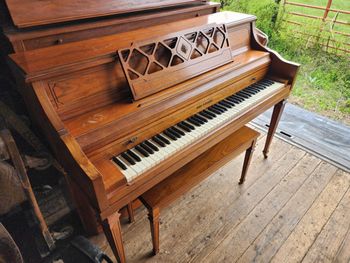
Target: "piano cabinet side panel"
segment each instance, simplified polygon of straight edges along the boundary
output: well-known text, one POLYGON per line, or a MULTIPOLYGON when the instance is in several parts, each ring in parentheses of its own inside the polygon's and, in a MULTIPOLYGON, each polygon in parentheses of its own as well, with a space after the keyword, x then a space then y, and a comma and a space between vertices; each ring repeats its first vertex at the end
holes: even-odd
POLYGON ((259 40, 258 32, 255 26, 254 21, 252 24, 252 31, 251 44, 252 48, 257 50, 269 52, 271 59, 271 65, 269 71, 269 75, 282 79, 287 80, 291 87, 292 88, 295 82, 298 71, 300 66, 299 64, 285 59, 277 52, 260 43, 259 40))
POLYGON ((31 84, 33 86, 22 86, 21 91, 30 114, 36 125, 44 134, 56 158, 72 178, 77 181, 93 205, 97 210, 101 210, 107 206, 106 196, 101 176, 83 153, 73 137, 69 135, 59 117, 53 107, 45 91, 45 84, 41 82, 31 84))

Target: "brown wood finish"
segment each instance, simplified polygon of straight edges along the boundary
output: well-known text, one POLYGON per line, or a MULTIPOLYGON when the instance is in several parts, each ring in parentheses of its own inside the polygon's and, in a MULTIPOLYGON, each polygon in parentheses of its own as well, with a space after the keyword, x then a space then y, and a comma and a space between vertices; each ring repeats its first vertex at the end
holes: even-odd
POLYGON ((114 34, 146 27, 158 24, 168 23, 174 21, 211 14, 219 11, 219 3, 203 2, 199 2, 191 5, 178 6, 151 11, 138 12, 131 14, 117 15, 91 19, 80 20, 62 24, 52 24, 45 26, 20 29, 13 25, 10 16, 7 11, 5 6, 0 6, 4 19, 1 23, 5 37, 9 40, 7 44, 5 40, 3 44, 17 53, 23 51, 37 49, 50 46, 54 46, 104 36, 114 34))
POLYGON ((189 163, 149 190, 140 197, 141 200, 148 209, 148 215, 150 223, 152 237, 153 249, 154 254, 159 253, 159 221, 160 211, 165 208, 171 203, 183 195, 201 182, 215 171, 224 165, 242 152, 246 150, 246 158, 244 162, 241 177, 239 184, 243 183, 249 164, 252 154, 252 149, 256 142, 256 141, 260 134, 257 132, 245 126, 234 133, 200 155, 189 163))
POLYGON ((282 100, 282 101, 275 105, 273 111, 269 128, 265 146, 263 152, 265 158, 269 157, 268 156, 269 148, 274 134, 277 128, 277 126, 282 115, 286 102, 286 100, 282 100))
POLYGON ((225 25, 212 24, 204 27, 192 28, 171 35, 161 36, 151 42, 146 41, 134 43, 133 41, 131 48, 121 49, 118 50, 118 57, 123 69, 125 77, 128 81, 129 86, 134 100, 138 100, 173 86, 189 79, 205 73, 220 66, 233 61, 227 34, 227 29, 225 25))
MULTIPOLYGON (((107 36, 19 53, 11 55, 11 64, 17 76, 19 83, 28 83, 20 88, 33 117, 48 139, 55 154, 97 214, 114 252, 121 262, 125 260, 120 229, 118 211, 132 202, 145 192, 200 155, 229 136, 264 111, 287 98, 294 83, 298 65, 285 61, 275 52, 259 44, 255 33, 254 16, 229 12, 214 14, 107 36), (116 51, 137 42, 172 34, 194 27, 204 27, 213 23, 226 25, 232 54, 234 61, 134 102, 119 62, 116 55, 116 51), (212 105, 226 97, 266 77, 280 81, 286 85, 221 127, 203 137, 199 140, 128 183, 123 175, 110 160, 112 156, 134 146, 178 122, 212 105)), ((271 127, 276 126, 279 118, 274 118, 271 127)))
POLYGON ((104 16, 147 10, 156 9, 180 5, 192 4, 198 2, 203 2, 200 0, 144 0, 140 1, 134 0, 86 0, 82 2, 69 0, 45 0, 39 2, 35 0, 6 0, 12 19, 15 25, 21 28, 69 21, 87 18, 94 18, 104 16))
POLYGON ((240 179, 239 184, 243 184, 246 178, 247 173, 251 162, 253 153, 255 149, 256 141, 257 143, 257 138, 255 138, 251 143, 250 147, 246 150, 243 166, 241 175, 240 179))

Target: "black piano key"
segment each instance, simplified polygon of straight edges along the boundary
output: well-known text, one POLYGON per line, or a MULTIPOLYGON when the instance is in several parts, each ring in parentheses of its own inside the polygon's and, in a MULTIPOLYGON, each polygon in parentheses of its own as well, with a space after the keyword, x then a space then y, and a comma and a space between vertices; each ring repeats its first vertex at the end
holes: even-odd
POLYGON ((206 122, 203 121, 195 115, 193 116, 191 116, 191 118, 198 122, 201 126, 202 125, 206 122))
POLYGON ((232 105, 228 103, 227 103, 224 101, 220 101, 219 103, 222 107, 231 108, 232 108, 232 105))
POLYGON ((143 149, 140 145, 137 145, 135 148, 139 153, 145 157, 149 157, 149 156, 148 152, 143 149))
POLYGON ((270 86, 270 85, 261 81, 256 83, 258 85, 260 85, 266 87, 270 86))
POLYGON ((247 99, 251 96, 249 96, 241 91, 240 91, 234 95, 240 96, 246 99, 247 99))
POLYGON ((189 129, 194 130, 195 130, 195 127, 189 123, 187 122, 182 122, 180 123, 188 127, 189 129))
POLYGON ((255 89, 251 86, 250 86, 245 89, 253 94, 256 94, 260 91, 256 89, 255 89))
POLYGON ((249 96, 247 97, 249 98, 253 95, 251 94, 245 90, 241 90, 239 93, 243 95, 249 96))
POLYGON ((214 106, 218 108, 219 108, 224 111, 224 112, 228 110, 227 108, 222 106, 218 104, 214 104, 216 105, 212 105, 214 106))
POLYGON ((207 111, 213 112, 215 114, 219 115, 223 113, 224 112, 214 109, 216 108, 211 107, 207 109, 209 110, 207 111))
POLYGON ((177 137, 167 130, 166 129, 163 133, 173 140, 175 140, 176 142, 177 138, 177 137))
POLYGON ((182 136, 186 135, 185 134, 182 130, 179 129, 174 126, 175 127, 172 127, 173 130, 182 136))
POLYGON ((201 116, 199 115, 201 114, 196 114, 194 117, 202 121, 203 122, 205 122, 203 124, 209 121, 205 118, 201 116))
POLYGON ((190 118, 187 119, 187 121, 191 123, 192 124, 193 124, 198 127, 202 125, 194 119, 190 117, 190 118))
POLYGON ((240 95, 241 94, 236 94, 233 96, 237 96, 236 97, 241 99, 243 102, 246 98, 240 95))
POLYGON ((154 144, 149 141, 145 141, 144 143, 154 151, 159 151, 159 150, 154 144))
POLYGON ((203 112, 213 117, 214 119, 216 116, 216 114, 207 110, 204 110, 203 112))
POLYGON ((155 152, 143 142, 143 143, 140 144, 140 146, 150 154, 153 154, 155 152))
POLYGON ((250 86, 252 87, 259 90, 259 91, 265 88, 266 87, 257 85, 257 83, 253 84, 250 86))
POLYGON ((235 105, 235 103, 234 103, 229 100, 225 99, 224 102, 231 105, 233 108, 235 105))
POLYGON ((232 101, 238 104, 244 101, 243 100, 243 99, 240 98, 235 96, 236 95, 233 95, 228 98, 232 100, 234 100, 232 101))
POLYGON ((231 97, 228 97, 225 99, 235 104, 239 104, 241 102, 239 101, 238 100, 233 98, 233 96, 229 96, 231 97))
POLYGON ((218 106, 219 105, 214 105, 211 107, 221 112, 222 113, 223 113, 227 110, 223 108, 218 106))
POLYGON ((159 134, 160 135, 157 135, 155 136, 166 144, 168 145, 171 144, 169 140, 163 136, 159 134))
POLYGON ((268 79, 264 79, 263 81, 262 79, 262 82, 267 84, 272 85, 274 84, 274 81, 268 79))
POLYGON ((259 89, 260 90, 262 90, 266 88, 265 86, 259 85, 256 83, 257 84, 253 84, 252 86, 259 89))
POLYGON ((137 163, 125 152, 121 154, 121 155, 129 164, 134 165, 137 163))
POLYGON ((181 135, 179 134, 171 128, 168 128, 167 131, 177 138, 181 138, 181 135))
POLYGON ((152 136, 152 140, 162 147, 165 147, 166 145, 163 141, 158 138, 159 137, 154 136, 153 138, 152 136))
POLYGON ((127 168, 124 164, 124 163, 121 162, 117 157, 113 157, 112 160, 123 170, 127 170, 127 168))
POLYGON ((141 160, 141 158, 133 152, 129 150, 128 149, 127 154, 132 157, 135 161, 140 162, 141 160))
POLYGON ((199 113, 200 115, 208 119, 212 119, 215 117, 213 117, 207 113, 203 111, 199 113))
POLYGON ((180 128, 181 128, 187 132, 191 132, 191 129, 183 123, 182 122, 177 124, 180 128))

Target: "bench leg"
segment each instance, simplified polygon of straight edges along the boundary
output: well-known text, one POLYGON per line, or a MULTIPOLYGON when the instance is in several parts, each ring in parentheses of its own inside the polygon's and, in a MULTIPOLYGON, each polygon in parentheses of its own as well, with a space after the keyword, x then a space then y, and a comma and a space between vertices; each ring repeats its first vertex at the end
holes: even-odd
POLYGON ((112 215, 107 218, 107 219, 103 220, 102 224, 105 235, 114 254, 118 262, 123 263, 125 263, 125 254, 123 244, 121 227, 120 222, 120 213, 117 212, 112 215))
POLYGON ((154 255, 158 254, 159 252, 159 214, 159 209, 158 208, 154 208, 156 209, 149 210, 148 219, 149 217, 151 232, 152 237, 153 251, 154 255))
POLYGON ((269 157, 268 156, 269 148, 273 137, 277 127, 282 114, 286 103, 286 100, 283 100, 281 101, 275 105, 273 111, 269 128, 265 145, 263 152, 265 158, 269 157))
POLYGON ((239 183, 239 184, 243 184, 245 180, 248 169, 250 164, 255 147, 256 143, 256 141, 255 139, 252 143, 251 147, 246 150, 243 166, 241 176, 239 183))
POLYGON ((135 221, 134 216, 134 211, 132 206, 132 202, 131 202, 127 205, 127 209, 129 218, 129 223, 133 223, 135 221))

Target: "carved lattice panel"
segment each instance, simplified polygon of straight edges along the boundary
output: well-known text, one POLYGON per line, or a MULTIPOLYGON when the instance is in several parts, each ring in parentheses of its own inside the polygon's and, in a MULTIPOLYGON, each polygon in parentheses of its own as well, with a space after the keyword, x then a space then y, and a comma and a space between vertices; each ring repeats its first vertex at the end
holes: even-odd
POLYGON ((227 34, 227 30, 225 25, 212 24, 205 27, 188 30, 161 37, 152 42, 148 41, 133 43, 131 47, 126 49, 118 50, 119 59, 121 63, 135 101, 155 93, 216 68, 220 66, 233 61, 227 34))

